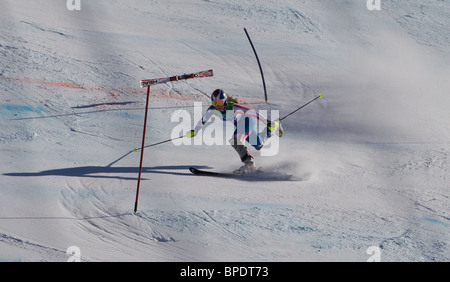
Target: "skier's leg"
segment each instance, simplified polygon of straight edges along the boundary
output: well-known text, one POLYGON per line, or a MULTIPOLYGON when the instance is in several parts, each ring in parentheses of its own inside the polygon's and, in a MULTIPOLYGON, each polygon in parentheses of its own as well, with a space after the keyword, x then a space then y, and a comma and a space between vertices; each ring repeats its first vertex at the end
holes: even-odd
POLYGON ((236 150, 240 157, 242 162, 245 162, 246 159, 251 157, 251 155, 248 150, 246 146, 244 144, 245 140, 248 138, 249 134, 249 129, 247 117, 243 117, 236 121, 235 119, 235 130, 233 136, 229 141, 235 150, 236 150))
POLYGON ((245 132, 247 136, 246 141, 251 145, 257 150, 261 149, 263 145, 263 140, 259 134, 257 130, 257 120, 254 118, 246 117, 245 120, 245 132))
POLYGON ((256 168, 255 164, 254 159, 251 155, 246 146, 236 138, 233 136, 229 141, 234 149, 235 149, 244 165, 242 166, 238 169, 234 171, 233 172, 233 173, 238 174, 244 174, 255 170, 256 168))
POLYGON ((235 124, 236 128, 232 138, 229 141, 234 149, 237 151, 241 160, 244 164, 244 166, 234 172, 237 173, 245 173, 245 171, 253 170, 255 167, 255 163, 253 158, 247 148, 244 144, 245 140, 249 141, 248 140, 250 133, 251 133, 249 124, 249 120, 246 118, 242 118, 237 122, 235 124))
POLYGON ((235 149, 239 156, 242 162, 245 162, 247 159, 252 158, 252 157, 246 146, 235 137, 237 137, 236 134, 229 140, 229 142, 234 149, 235 149))

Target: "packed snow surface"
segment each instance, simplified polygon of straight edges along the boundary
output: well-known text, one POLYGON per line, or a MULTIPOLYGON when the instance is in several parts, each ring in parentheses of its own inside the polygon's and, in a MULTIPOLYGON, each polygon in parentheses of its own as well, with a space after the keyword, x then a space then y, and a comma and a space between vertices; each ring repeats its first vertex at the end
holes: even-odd
MULTIPOLYGON (((0 20, 0 261, 65 261, 74 259, 74 254, 83 261, 368 261, 375 255, 380 261, 448 261, 450 257, 449 163, 450 143, 450 2, 446 0, 379 0, 381 10, 368 10, 366 1, 256 0, 182 0, 79 1, 81 10, 69 9, 66 1, 46 0, 1 0, 0 20), (242 165, 236 153, 229 145, 176 145, 171 142, 145 149, 137 215, 133 214, 140 157, 133 149, 141 145, 147 91, 139 87, 139 80, 185 74, 214 68, 214 77, 191 79, 151 87, 146 145, 171 138, 174 128, 181 122, 176 116, 187 112, 193 121, 210 105, 209 94, 218 87, 239 98, 245 106, 284 116, 320 94, 325 96, 282 122, 286 133, 280 140, 277 154, 268 157, 250 148, 258 166, 273 173, 294 175, 290 181, 272 181, 194 176, 188 171, 189 166, 228 173, 242 165), (260 57, 266 80, 269 100, 265 105, 260 73, 252 50, 243 30, 248 30, 260 57)), ((209 132, 223 130, 212 122, 209 132)))

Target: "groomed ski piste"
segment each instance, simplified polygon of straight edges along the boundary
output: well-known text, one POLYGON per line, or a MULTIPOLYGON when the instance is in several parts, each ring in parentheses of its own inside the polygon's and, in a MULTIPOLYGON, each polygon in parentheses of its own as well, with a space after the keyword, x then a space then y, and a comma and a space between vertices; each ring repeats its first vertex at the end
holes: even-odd
POLYGON ((0 13, 0 261, 257 261, 448 261, 450 257, 450 215, 449 210, 450 94, 450 5, 448 1, 380 1, 380 10, 368 9, 366 1, 259 0, 255 1, 176 0, 80 1, 81 10, 69 10, 65 1, 47 0, 2 0, 0 13), (169 139, 179 120, 171 121, 175 111, 184 109, 194 117, 194 102, 203 102, 203 111, 210 105, 209 96, 217 87, 240 98, 243 104, 257 110, 278 111, 282 117, 321 93, 324 97, 283 121, 285 136, 279 140, 279 152, 273 156, 264 156, 252 149, 257 165, 267 170, 294 175, 291 181, 259 181, 198 176, 191 174, 188 167, 228 173, 242 165, 231 146, 162 144, 145 150, 137 216, 133 213, 140 155, 132 150, 141 145, 145 109, 146 90, 139 87, 139 80, 173 76, 214 69, 214 76, 158 85, 151 88, 146 145, 169 139), (266 80, 269 103, 265 104, 260 74, 255 57, 244 32, 244 27, 248 30, 260 57, 266 80))

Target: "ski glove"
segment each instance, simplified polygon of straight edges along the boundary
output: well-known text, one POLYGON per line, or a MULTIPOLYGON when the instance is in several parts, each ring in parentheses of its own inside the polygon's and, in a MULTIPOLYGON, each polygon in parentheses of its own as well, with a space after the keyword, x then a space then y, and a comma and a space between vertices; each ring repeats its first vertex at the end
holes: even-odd
POLYGON ((188 138, 193 138, 196 134, 195 130, 192 130, 190 131, 183 137, 188 138))
POLYGON ((273 121, 267 120, 267 136, 269 139, 272 135, 274 131, 275 132, 278 128, 280 124, 280 121, 273 121))

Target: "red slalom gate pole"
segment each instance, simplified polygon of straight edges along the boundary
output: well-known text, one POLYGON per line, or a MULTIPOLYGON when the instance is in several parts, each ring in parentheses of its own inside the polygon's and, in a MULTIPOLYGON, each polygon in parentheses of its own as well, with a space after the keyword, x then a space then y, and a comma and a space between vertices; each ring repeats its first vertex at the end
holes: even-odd
MULTIPOLYGON (((208 70, 202 71, 199 72, 181 75, 163 78, 152 79, 142 80, 140 82, 140 87, 143 88, 147 87, 147 99, 146 104, 144 125, 143 132, 141 151, 141 157, 140 162, 138 179, 134 212, 135 216, 137 214, 138 200, 139 196, 139 192, 141 180, 143 161, 144 156, 145 140, 147 124, 148 114, 149 101, 150 91, 150 86, 153 85, 189 79, 196 78, 209 77, 213 77, 213 70, 212 69, 208 70)), ((159 144, 166 143, 172 140, 170 140, 158 143, 159 144)), ((154 146, 158 144, 153 144, 146 147, 154 146)), ((118 160, 110 164, 110 166, 118 161, 118 160)), ((178 137, 183 139, 184 137, 178 137)), ((119 160, 123 158, 122 156, 119 160)), ((137 149, 134 150, 137 151, 137 149)))
POLYGON ((138 179, 135 204, 134 211, 135 216, 137 213, 138 201, 140 185, 142 172, 143 161, 145 144, 145 140, 147 124, 148 112, 149 101, 150 91, 150 86, 148 86, 147 93, 145 116, 143 132, 142 144, 141 151, 141 155, 140 162, 138 179))

